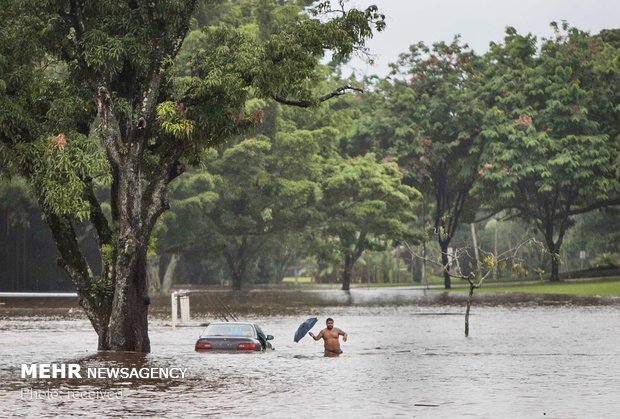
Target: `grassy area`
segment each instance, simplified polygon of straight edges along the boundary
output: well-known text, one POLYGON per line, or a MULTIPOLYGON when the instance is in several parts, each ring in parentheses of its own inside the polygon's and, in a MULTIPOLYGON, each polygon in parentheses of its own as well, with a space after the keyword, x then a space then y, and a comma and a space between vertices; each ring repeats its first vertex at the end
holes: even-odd
MULTIPOLYGON (((518 293, 541 294, 555 294, 568 295, 591 296, 620 297, 620 278, 616 278, 611 280, 592 281, 582 282, 569 282, 532 284, 503 286, 499 286, 491 284, 483 284, 483 286, 475 291, 477 293, 518 293)), ((452 289, 456 292, 466 292, 465 288, 452 289)))
MULTIPOLYGON (((377 283, 373 282, 369 283, 361 282, 352 283, 351 288, 375 287, 379 288, 384 287, 390 287, 413 286, 419 286, 423 285, 419 282, 409 281, 403 281, 399 282, 386 282, 388 283, 380 282, 377 283)), ((443 277, 429 275, 427 278, 427 285, 443 285, 444 281, 443 277)))
MULTIPOLYGON (((351 287, 357 288, 364 287, 388 287, 411 286, 421 286, 420 282, 404 281, 398 282, 389 282, 385 283, 381 282, 376 283, 374 282, 369 283, 361 282, 355 282, 351 284, 351 287)), ((288 284, 315 284, 315 283, 312 277, 298 277, 296 281, 294 277, 284 277, 281 283, 288 284)), ((427 279, 428 285, 439 285, 443 284, 443 277, 430 275, 427 279)), ((336 287, 341 285, 338 283, 334 283, 335 288, 336 287)))
POLYGON ((292 277, 284 277, 282 280, 283 283, 302 283, 306 284, 313 283, 313 278, 311 277, 296 277, 298 278, 292 277))

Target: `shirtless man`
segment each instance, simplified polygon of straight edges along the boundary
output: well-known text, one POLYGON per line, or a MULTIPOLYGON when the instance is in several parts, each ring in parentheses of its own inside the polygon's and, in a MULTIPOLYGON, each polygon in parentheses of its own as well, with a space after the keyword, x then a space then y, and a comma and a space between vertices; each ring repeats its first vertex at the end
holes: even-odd
POLYGON ((340 349, 339 336, 343 335, 343 341, 346 342, 347 340, 347 333, 338 328, 334 328, 334 321, 331 317, 326 320, 326 328, 322 330, 318 335, 315 335, 311 332, 308 334, 316 341, 322 338, 324 341, 325 356, 332 356, 341 354, 342 350, 340 349))

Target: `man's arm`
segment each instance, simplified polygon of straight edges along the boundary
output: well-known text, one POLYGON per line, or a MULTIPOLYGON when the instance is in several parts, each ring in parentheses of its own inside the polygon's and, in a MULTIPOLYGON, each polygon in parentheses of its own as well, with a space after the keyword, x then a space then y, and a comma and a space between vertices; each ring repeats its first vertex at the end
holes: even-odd
POLYGON ((322 337, 323 339, 323 330, 321 330, 321 332, 317 335, 315 335, 311 332, 309 332, 309 336, 310 336, 316 341, 321 339, 322 337))
POLYGON ((338 329, 338 332, 339 336, 343 336, 343 341, 346 342, 347 340, 347 338, 348 334, 342 330, 340 329, 338 329))

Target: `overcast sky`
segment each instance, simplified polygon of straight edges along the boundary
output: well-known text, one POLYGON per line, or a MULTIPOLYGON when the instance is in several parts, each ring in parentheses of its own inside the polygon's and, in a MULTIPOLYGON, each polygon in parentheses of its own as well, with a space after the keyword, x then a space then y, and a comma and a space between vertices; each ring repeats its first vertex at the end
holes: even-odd
MULTIPOLYGON (((514 26, 520 34, 531 33, 539 37, 548 37, 553 33, 548 24, 552 21, 560 22, 564 19, 571 25, 594 34, 603 29, 620 28, 620 0, 520 0, 516 1, 498 0, 351 0, 348 5, 363 8, 375 3, 381 12, 386 15, 387 28, 367 43, 375 57, 375 65, 369 65, 356 58, 352 63, 359 76, 378 74, 384 77, 389 71, 388 63, 395 62, 399 54, 407 51, 409 46, 422 40, 429 45, 439 40, 449 42, 459 33, 464 41, 478 53, 485 53, 490 41, 501 42, 506 26, 514 26)), ((351 71, 345 70, 345 76, 351 71)))

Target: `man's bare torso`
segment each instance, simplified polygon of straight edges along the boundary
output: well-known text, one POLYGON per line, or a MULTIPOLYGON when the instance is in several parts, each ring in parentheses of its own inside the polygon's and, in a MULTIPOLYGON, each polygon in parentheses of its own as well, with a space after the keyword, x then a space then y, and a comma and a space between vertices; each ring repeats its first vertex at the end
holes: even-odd
POLYGON ((339 337, 342 333, 341 329, 335 328, 330 329, 324 328, 320 333, 324 341, 324 346, 325 350, 330 351, 340 351, 340 346, 339 337))

